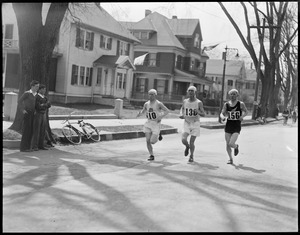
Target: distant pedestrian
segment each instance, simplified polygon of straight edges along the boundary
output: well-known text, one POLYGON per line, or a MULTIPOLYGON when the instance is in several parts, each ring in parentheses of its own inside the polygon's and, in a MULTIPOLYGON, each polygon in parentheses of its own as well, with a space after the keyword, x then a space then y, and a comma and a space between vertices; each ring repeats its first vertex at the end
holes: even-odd
POLYGON ((200 116, 203 117, 205 116, 205 112, 204 110, 202 101, 196 98, 196 92, 197 90, 195 86, 191 86, 187 89, 188 97, 188 98, 183 101, 183 104, 180 110, 180 114, 179 118, 184 119, 183 131, 182 136, 182 142, 185 146, 186 147, 184 153, 185 156, 188 156, 190 150, 189 162, 193 162, 194 160, 195 141, 198 136, 200 136, 200 116), (187 138, 190 134, 190 141, 188 142, 187 138))
POLYGON ((157 91, 154 89, 150 89, 148 92, 149 97, 148 101, 144 103, 143 108, 137 115, 138 118, 141 115, 146 112, 146 116, 147 120, 144 125, 143 130, 145 134, 148 152, 149 152, 150 156, 147 160, 151 161, 155 159, 153 152, 153 146, 158 140, 160 133, 161 120, 164 117, 169 113, 169 109, 161 102, 156 99, 157 91))
POLYGON ((296 110, 293 110, 292 115, 292 122, 294 125, 297 121, 297 114, 296 110))
POLYGON ((241 129, 241 123, 248 112, 246 107, 244 103, 243 102, 238 100, 239 92, 235 89, 231 89, 228 93, 230 97, 230 100, 226 102, 223 106, 220 116, 221 120, 225 122, 225 117, 227 117, 225 128, 226 152, 227 151, 229 158, 228 164, 233 164, 232 152, 231 148, 235 149, 234 150, 234 156, 238 155, 239 151, 239 146, 236 142, 240 133, 241 129))
POLYGON ((32 150, 36 151, 41 150, 47 150, 49 149, 45 147, 45 142, 46 122, 46 113, 47 109, 51 106, 46 97, 45 96, 46 90, 46 86, 42 84, 40 84, 38 93, 36 97, 36 101, 35 108, 36 109, 34 117, 34 124, 33 122, 34 128, 32 142, 32 150))
POLYGON ((282 115, 284 119, 283 124, 283 125, 287 125, 288 119, 290 115, 289 111, 286 107, 283 111, 282 115))
POLYGON ((20 146, 20 151, 23 152, 28 152, 32 151, 31 146, 31 142, 33 134, 33 130, 34 126, 33 127, 35 109, 35 105, 37 92, 39 88, 39 82, 35 80, 33 80, 30 84, 31 87, 30 90, 24 92, 22 96, 19 98, 18 102, 20 109, 23 114, 22 135, 20 146))

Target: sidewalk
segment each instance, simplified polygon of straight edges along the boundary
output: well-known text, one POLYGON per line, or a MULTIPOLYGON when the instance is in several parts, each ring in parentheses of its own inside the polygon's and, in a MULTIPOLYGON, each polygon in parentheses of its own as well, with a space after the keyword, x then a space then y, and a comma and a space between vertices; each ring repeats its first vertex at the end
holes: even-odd
MULTIPOLYGON (((101 115, 93 115, 93 117, 90 115, 80 115, 80 117, 77 117, 78 119, 83 118, 85 122, 88 122, 101 130, 101 126, 108 126, 143 125, 146 121, 145 117, 138 118, 134 119, 118 119, 115 117, 109 117, 101 115)), ((125 139, 144 137, 143 131, 119 132, 114 132, 100 131, 101 141, 125 139)), ((181 133, 182 128, 183 124, 183 120, 178 118, 176 119, 166 119, 168 118, 162 120, 162 124, 167 125, 173 128, 162 130, 162 134, 168 134, 181 133)), ((220 129, 224 128, 225 124, 220 124, 217 117, 201 117, 201 127, 209 129, 220 129)), ((51 129, 60 129, 66 124, 62 122, 65 120, 65 115, 60 117, 56 116, 55 118, 49 116, 51 129), (60 120, 56 120, 60 118, 60 120)), ((18 140, 3 140, 3 147, 10 148, 18 148, 20 141, 18 140)), ((258 125, 260 124, 256 121, 251 120, 251 115, 247 115, 244 119, 241 126, 258 125)), ((5 131, 13 122, 7 121, 3 121, 3 131, 5 131)), ((267 122, 271 122, 276 121, 276 118, 267 118, 267 122)), ((63 136, 59 136, 60 138, 64 138, 63 136)))

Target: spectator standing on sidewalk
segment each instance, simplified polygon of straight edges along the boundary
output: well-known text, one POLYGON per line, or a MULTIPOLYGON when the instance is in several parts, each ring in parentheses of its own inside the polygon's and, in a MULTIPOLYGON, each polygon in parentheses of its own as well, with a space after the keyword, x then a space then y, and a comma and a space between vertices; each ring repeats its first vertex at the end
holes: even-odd
POLYGON ((286 108, 285 108, 282 114, 282 115, 284 119, 283 125, 287 125, 288 119, 290 115, 289 110, 286 108))
POLYGON ((141 116, 142 114, 146 112, 146 116, 147 120, 144 125, 143 130, 145 134, 148 152, 149 152, 150 156, 147 160, 151 161, 155 159, 153 152, 153 146, 158 140, 158 139, 160 132, 161 119, 169 113, 169 109, 161 102, 156 99, 157 91, 154 89, 150 89, 148 92, 149 97, 148 101, 144 103, 143 109, 137 114, 137 117, 141 116))
POLYGON ((182 136, 182 142, 185 146, 186 147, 184 153, 185 156, 188 156, 190 149, 190 156, 188 161, 193 163, 194 159, 195 141, 198 136, 200 136, 200 116, 204 117, 205 116, 205 112, 204 110, 202 101, 196 98, 196 92, 197 90, 195 86, 191 86, 187 89, 188 97, 188 98, 183 101, 183 104, 180 110, 180 114, 179 118, 184 119, 183 131, 182 136), (187 139, 189 135, 191 135, 189 143, 187 139))
POLYGON ((51 106, 47 99, 47 97, 45 97, 46 90, 46 86, 42 84, 40 84, 38 93, 36 97, 36 101, 35 106, 36 111, 34 117, 34 128, 32 142, 32 148, 34 151, 43 150, 47 150, 49 149, 45 147, 45 141, 46 121, 46 110, 51 106))
POLYGON ((228 93, 230 97, 230 100, 226 102, 223 106, 220 116, 222 121, 225 121, 225 117, 227 116, 227 119, 225 127, 225 131, 226 149, 227 152, 229 157, 229 162, 228 160, 227 164, 233 164, 232 152, 231 148, 235 149, 234 150, 234 156, 238 155, 239 151, 239 146, 236 142, 240 133, 241 129, 241 123, 248 112, 246 107, 244 103, 243 102, 238 100, 239 92, 235 89, 231 89, 228 93))
POLYGON ((294 125, 297 121, 297 113, 295 109, 294 109, 292 113, 292 122, 294 125))
POLYGON ((33 125, 35 109, 35 105, 37 92, 39 88, 39 82, 35 80, 32 80, 30 84, 31 87, 30 90, 24 92, 22 96, 20 97, 18 101, 20 109, 23 114, 22 135, 20 146, 20 151, 23 152, 30 152, 32 151, 31 146, 31 141, 32 139, 34 126, 33 125))

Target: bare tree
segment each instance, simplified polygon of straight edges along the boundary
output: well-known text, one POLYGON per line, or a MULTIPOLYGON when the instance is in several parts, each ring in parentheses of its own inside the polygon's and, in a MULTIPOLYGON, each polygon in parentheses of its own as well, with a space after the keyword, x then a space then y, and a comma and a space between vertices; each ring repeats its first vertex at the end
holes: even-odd
MULTIPOLYGON (((292 110, 296 104, 297 107, 298 81, 298 77, 297 73, 298 63, 298 47, 294 43, 288 45, 285 50, 280 59, 280 68, 278 72, 281 82, 280 87, 284 94, 284 108, 287 108, 289 102, 292 110)), ((289 41, 292 34, 295 30, 295 26, 298 25, 298 21, 296 9, 291 8, 287 10, 286 19, 283 25, 282 31, 281 46, 284 46, 286 43, 286 41, 289 41)))
POLYGON ((262 27, 261 17, 266 18, 268 33, 268 42, 269 48, 266 47, 261 39, 260 45, 262 52, 262 61, 264 65, 264 69, 261 68, 258 62, 258 56, 255 51, 251 38, 251 28, 250 28, 248 8, 244 2, 240 2, 241 5, 244 11, 245 18, 245 22, 247 29, 247 33, 246 38, 242 33, 238 25, 231 16, 222 2, 218 2, 223 11, 234 27, 247 51, 248 51, 256 69, 260 75, 262 85, 261 96, 261 100, 263 115, 267 106, 269 109, 269 116, 275 117, 278 100, 278 95, 279 89, 274 89, 279 86, 276 86, 276 81, 280 83, 278 79, 276 79, 276 68, 278 68, 279 58, 295 36, 298 28, 293 32, 289 41, 286 41, 286 44, 280 47, 281 30, 285 17, 288 5, 288 2, 265 2, 265 9, 259 9, 256 2, 249 2, 250 9, 252 9, 256 20, 257 31, 258 37, 263 37, 262 32, 262 27))
MULTIPOLYGON (((73 3, 71 4, 67 2, 49 3, 49 8, 44 25, 42 20, 43 3, 35 2, 37 3, 12 3, 13 8, 17 19, 19 38, 21 72, 21 76, 19 88, 19 96, 23 94, 25 90, 30 88, 30 83, 32 80, 36 80, 46 85, 47 91, 48 93, 49 81, 50 63, 61 25, 68 13, 76 23, 80 23, 80 19, 76 17, 75 11, 80 11, 84 13, 89 7, 95 7, 94 3, 73 3)), ((14 122, 9 128, 16 131, 21 132, 22 126, 23 115, 18 106, 14 122)), ((99 5, 96 5, 97 7, 101 9, 99 5)), ((49 127, 48 131, 52 132, 49 127)))

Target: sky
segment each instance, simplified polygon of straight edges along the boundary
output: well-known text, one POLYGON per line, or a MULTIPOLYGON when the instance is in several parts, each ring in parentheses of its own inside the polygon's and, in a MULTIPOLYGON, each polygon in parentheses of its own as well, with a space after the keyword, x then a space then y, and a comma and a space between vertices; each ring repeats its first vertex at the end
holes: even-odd
MULTIPOLYGON (((215 48, 216 52, 220 52, 220 59, 222 53, 225 49, 226 45, 231 48, 236 48, 239 50, 239 54, 244 54, 246 57, 248 54, 234 28, 220 6, 217 2, 125 2, 100 2, 101 6, 118 21, 139 21, 145 17, 145 10, 147 9, 153 12, 155 11, 169 18, 175 15, 180 19, 186 19, 188 18, 199 19, 203 39, 201 47, 214 45, 219 43, 219 45, 215 48)), ((241 28, 242 32, 246 35, 243 11, 239 2, 223 2, 229 12, 241 28)), ((255 24, 254 20, 252 24, 255 24)))

